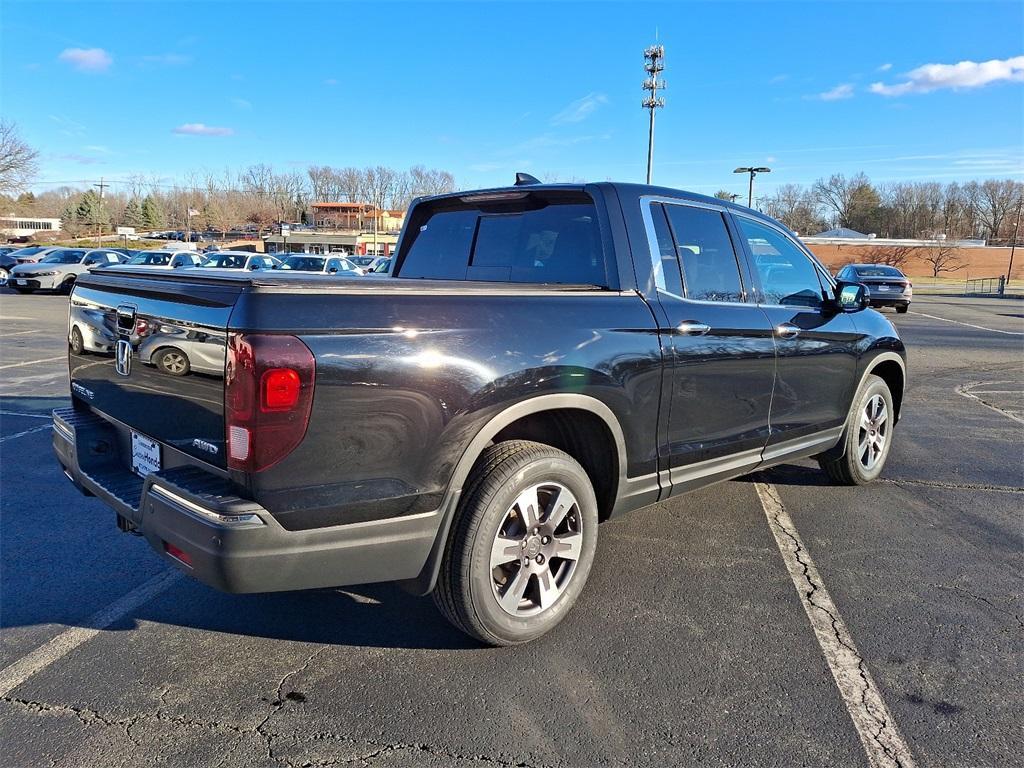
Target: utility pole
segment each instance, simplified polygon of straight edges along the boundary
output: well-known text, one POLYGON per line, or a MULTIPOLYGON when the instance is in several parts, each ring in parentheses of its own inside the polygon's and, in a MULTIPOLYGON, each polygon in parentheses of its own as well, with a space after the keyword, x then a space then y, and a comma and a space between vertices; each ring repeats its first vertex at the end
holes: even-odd
POLYGON ((642 89, 651 93, 645 97, 642 103, 642 107, 649 110, 649 134, 646 183, 652 184, 654 142, 655 120, 655 110, 664 107, 665 102, 663 98, 659 97, 657 91, 666 87, 666 81, 658 80, 658 76, 664 69, 664 45, 653 45, 644 50, 645 63, 644 68, 649 75, 642 85, 642 89))
POLYGON ((753 194, 753 187, 754 177, 759 173, 766 173, 771 172, 771 169, 767 167, 739 167, 734 170, 734 173, 749 173, 748 202, 748 208, 752 208, 753 194))
POLYGON ((97 247, 101 246, 100 234, 102 226, 103 200, 104 191, 106 187, 111 186, 104 182, 104 178, 102 176, 99 184, 94 184, 93 186, 99 188, 99 209, 96 216, 97 220, 97 247))
POLYGON ((1024 207, 1024 193, 1022 193, 1018 200, 1017 213, 1010 255, 1008 268, 1005 285, 1009 284, 1011 277, 1016 244, 1019 230, 1022 212, 1022 207, 1024 207))

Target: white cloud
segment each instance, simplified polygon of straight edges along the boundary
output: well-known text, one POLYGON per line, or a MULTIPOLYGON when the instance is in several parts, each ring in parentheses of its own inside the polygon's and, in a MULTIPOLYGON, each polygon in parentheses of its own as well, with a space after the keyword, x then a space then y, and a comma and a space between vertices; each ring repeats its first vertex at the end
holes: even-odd
POLYGON ((926 64, 907 73, 905 82, 889 85, 879 82, 872 84, 869 89, 873 92, 885 96, 899 96, 910 93, 925 93, 942 89, 967 89, 980 87, 1000 81, 1024 81, 1024 55, 1001 60, 995 59, 984 62, 963 61, 955 64, 926 64))
POLYGON ((894 66, 890 63, 884 63, 877 68, 877 71, 881 72, 885 72, 890 70, 894 66))
POLYGON ((556 125, 581 122, 587 118, 599 107, 608 102, 608 97, 602 93, 592 92, 583 97, 572 102, 553 117, 551 122, 556 125))
POLYGON ((209 136, 229 136, 234 134, 234 130, 226 127, 208 126, 202 123, 187 123, 173 129, 173 133, 184 135, 209 136))
POLYGON ((81 48, 69 48, 62 51, 57 58, 61 61, 67 62, 80 71, 89 72, 102 72, 107 70, 113 62, 112 56, 102 48, 85 49, 81 48))
POLYGON ((816 98, 826 101, 840 100, 850 98, 854 95, 854 90, 853 85, 848 83, 838 85, 827 91, 818 94, 816 98))

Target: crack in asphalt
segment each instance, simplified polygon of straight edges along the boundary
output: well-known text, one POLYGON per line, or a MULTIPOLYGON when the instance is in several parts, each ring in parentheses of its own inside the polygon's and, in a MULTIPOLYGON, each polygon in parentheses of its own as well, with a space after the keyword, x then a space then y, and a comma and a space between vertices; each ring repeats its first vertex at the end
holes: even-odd
MULTIPOLYGON (((140 749, 146 746, 132 734, 132 729, 146 721, 168 723, 187 728, 199 728, 217 732, 234 734, 238 737, 231 745, 217 765, 227 765, 232 751, 247 738, 255 737, 266 747, 268 759, 287 768, 325 768, 332 766, 363 764, 368 765, 379 758, 399 752, 420 752, 442 759, 463 761, 501 768, 543 768, 537 764, 507 760, 483 754, 467 755, 454 752, 433 745, 411 742, 382 742, 366 739, 358 739, 328 731, 303 733, 298 730, 288 733, 274 731, 265 727, 271 717, 291 701, 281 696, 288 680, 303 671, 325 649, 320 649, 309 656, 303 664, 283 677, 278 685, 278 699, 271 703, 273 710, 254 727, 247 727, 235 724, 166 714, 159 709, 122 718, 113 718, 91 708, 49 703, 9 696, 0 697, 0 702, 23 709, 36 714, 74 717, 87 727, 101 727, 121 729, 133 746, 140 749), (321 741, 328 741, 366 747, 365 753, 338 759, 293 758, 275 753, 274 743, 284 740, 300 744, 321 741)), ((165 686, 159 696, 162 705, 170 689, 165 686)))
POLYGON ((997 612, 1004 614, 1013 618, 1021 629, 1024 629, 1024 618, 1010 610, 1006 609, 994 603, 988 598, 974 593, 969 590, 959 586, 934 583, 930 585, 936 588, 955 592, 963 594, 977 601, 984 603, 997 612))
POLYGON ((773 526, 790 542, 790 550, 801 571, 800 576, 807 585, 803 592, 807 602, 827 617, 834 641, 855 660, 859 683, 859 707, 876 726, 869 736, 878 746, 884 756, 897 768, 908 768, 914 764, 902 745, 902 740, 889 720, 883 701, 868 672, 864 659, 849 637, 841 618, 830 606, 834 605, 824 586, 818 583, 812 575, 812 570, 817 571, 789 519, 777 490, 771 483, 761 482, 760 486, 773 502, 774 510, 765 509, 773 526), (818 599, 819 593, 823 595, 827 605, 818 599))
POLYGON ((906 478, 878 478, 875 482, 899 486, 918 486, 949 490, 965 490, 986 491, 1019 494, 1024 494, 1024 487, 1007 486, 979 483, 961 483, 942 481, 936 481, 906 478))

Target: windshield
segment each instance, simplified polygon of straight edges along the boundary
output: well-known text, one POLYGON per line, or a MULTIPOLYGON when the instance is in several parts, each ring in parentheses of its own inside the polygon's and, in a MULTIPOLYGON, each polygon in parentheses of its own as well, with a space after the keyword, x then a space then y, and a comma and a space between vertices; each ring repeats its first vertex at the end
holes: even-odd
POLYGON ((132 265, 167 266, 174 254, 173 253, 153 251, 143 251, 132 257, 127 263, 132 265))
POLYGON ((52 253, 43 258, 39 263, 50 264, 58 263, 61 264, 75 264, 80 262, 83 258, 85 254, 85 250, 60 250, 52 253))
POLYGON ((23 257, 33 255, 45 250, 47 250, 47 247, 41 246, 36 246, 34 247, 28 247, 12 250, 9 255, 13 257, 23 257))
POLYGON ((224 253, 214 253, 208 257, 201 263, 201 267, 229 269, 240 269, 244 268, 248 257, 243 255, 224 253))
POLYGON ((348 257, 353 263, 361 267, 369 266, 374 261, 375 257, 371 256, 351 256, 353 257, 348 257))
POLYGON ((323 271, 325 260, 324 258, 301 256, 290 256, 284 260, 281 269, 290 270, 318 272, 323 271))
POLYGON ((903 273, 899 270, 893 267, 885 266, 877 266, 873 265, 869 266, 856 267, 855 270, 859 277, 896 277, 900 278, 904 277, 903 273))

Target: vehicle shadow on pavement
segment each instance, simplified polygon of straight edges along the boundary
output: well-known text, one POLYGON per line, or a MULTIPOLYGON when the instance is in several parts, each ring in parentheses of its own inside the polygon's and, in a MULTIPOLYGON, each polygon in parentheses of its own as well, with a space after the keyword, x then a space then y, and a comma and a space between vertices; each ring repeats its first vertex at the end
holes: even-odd
POLYGON ((429 599, 409 594, 396 585, 383 584, 294 592, 229 595, 189 580, 174 586, 163 595, 109 628, 114 631, 135 629, 141 620, 223 634, 329 645, 436 650, 478 649, 483 647, 444 621, 429 599))
POLYGON ((783 464, 740 477, 737 481, 749 483, 758 482, 766 482, 778 485, 788 486, 821 487, 832 485, 824 471, 816 466, 803 466, 796 464, 783 464))

